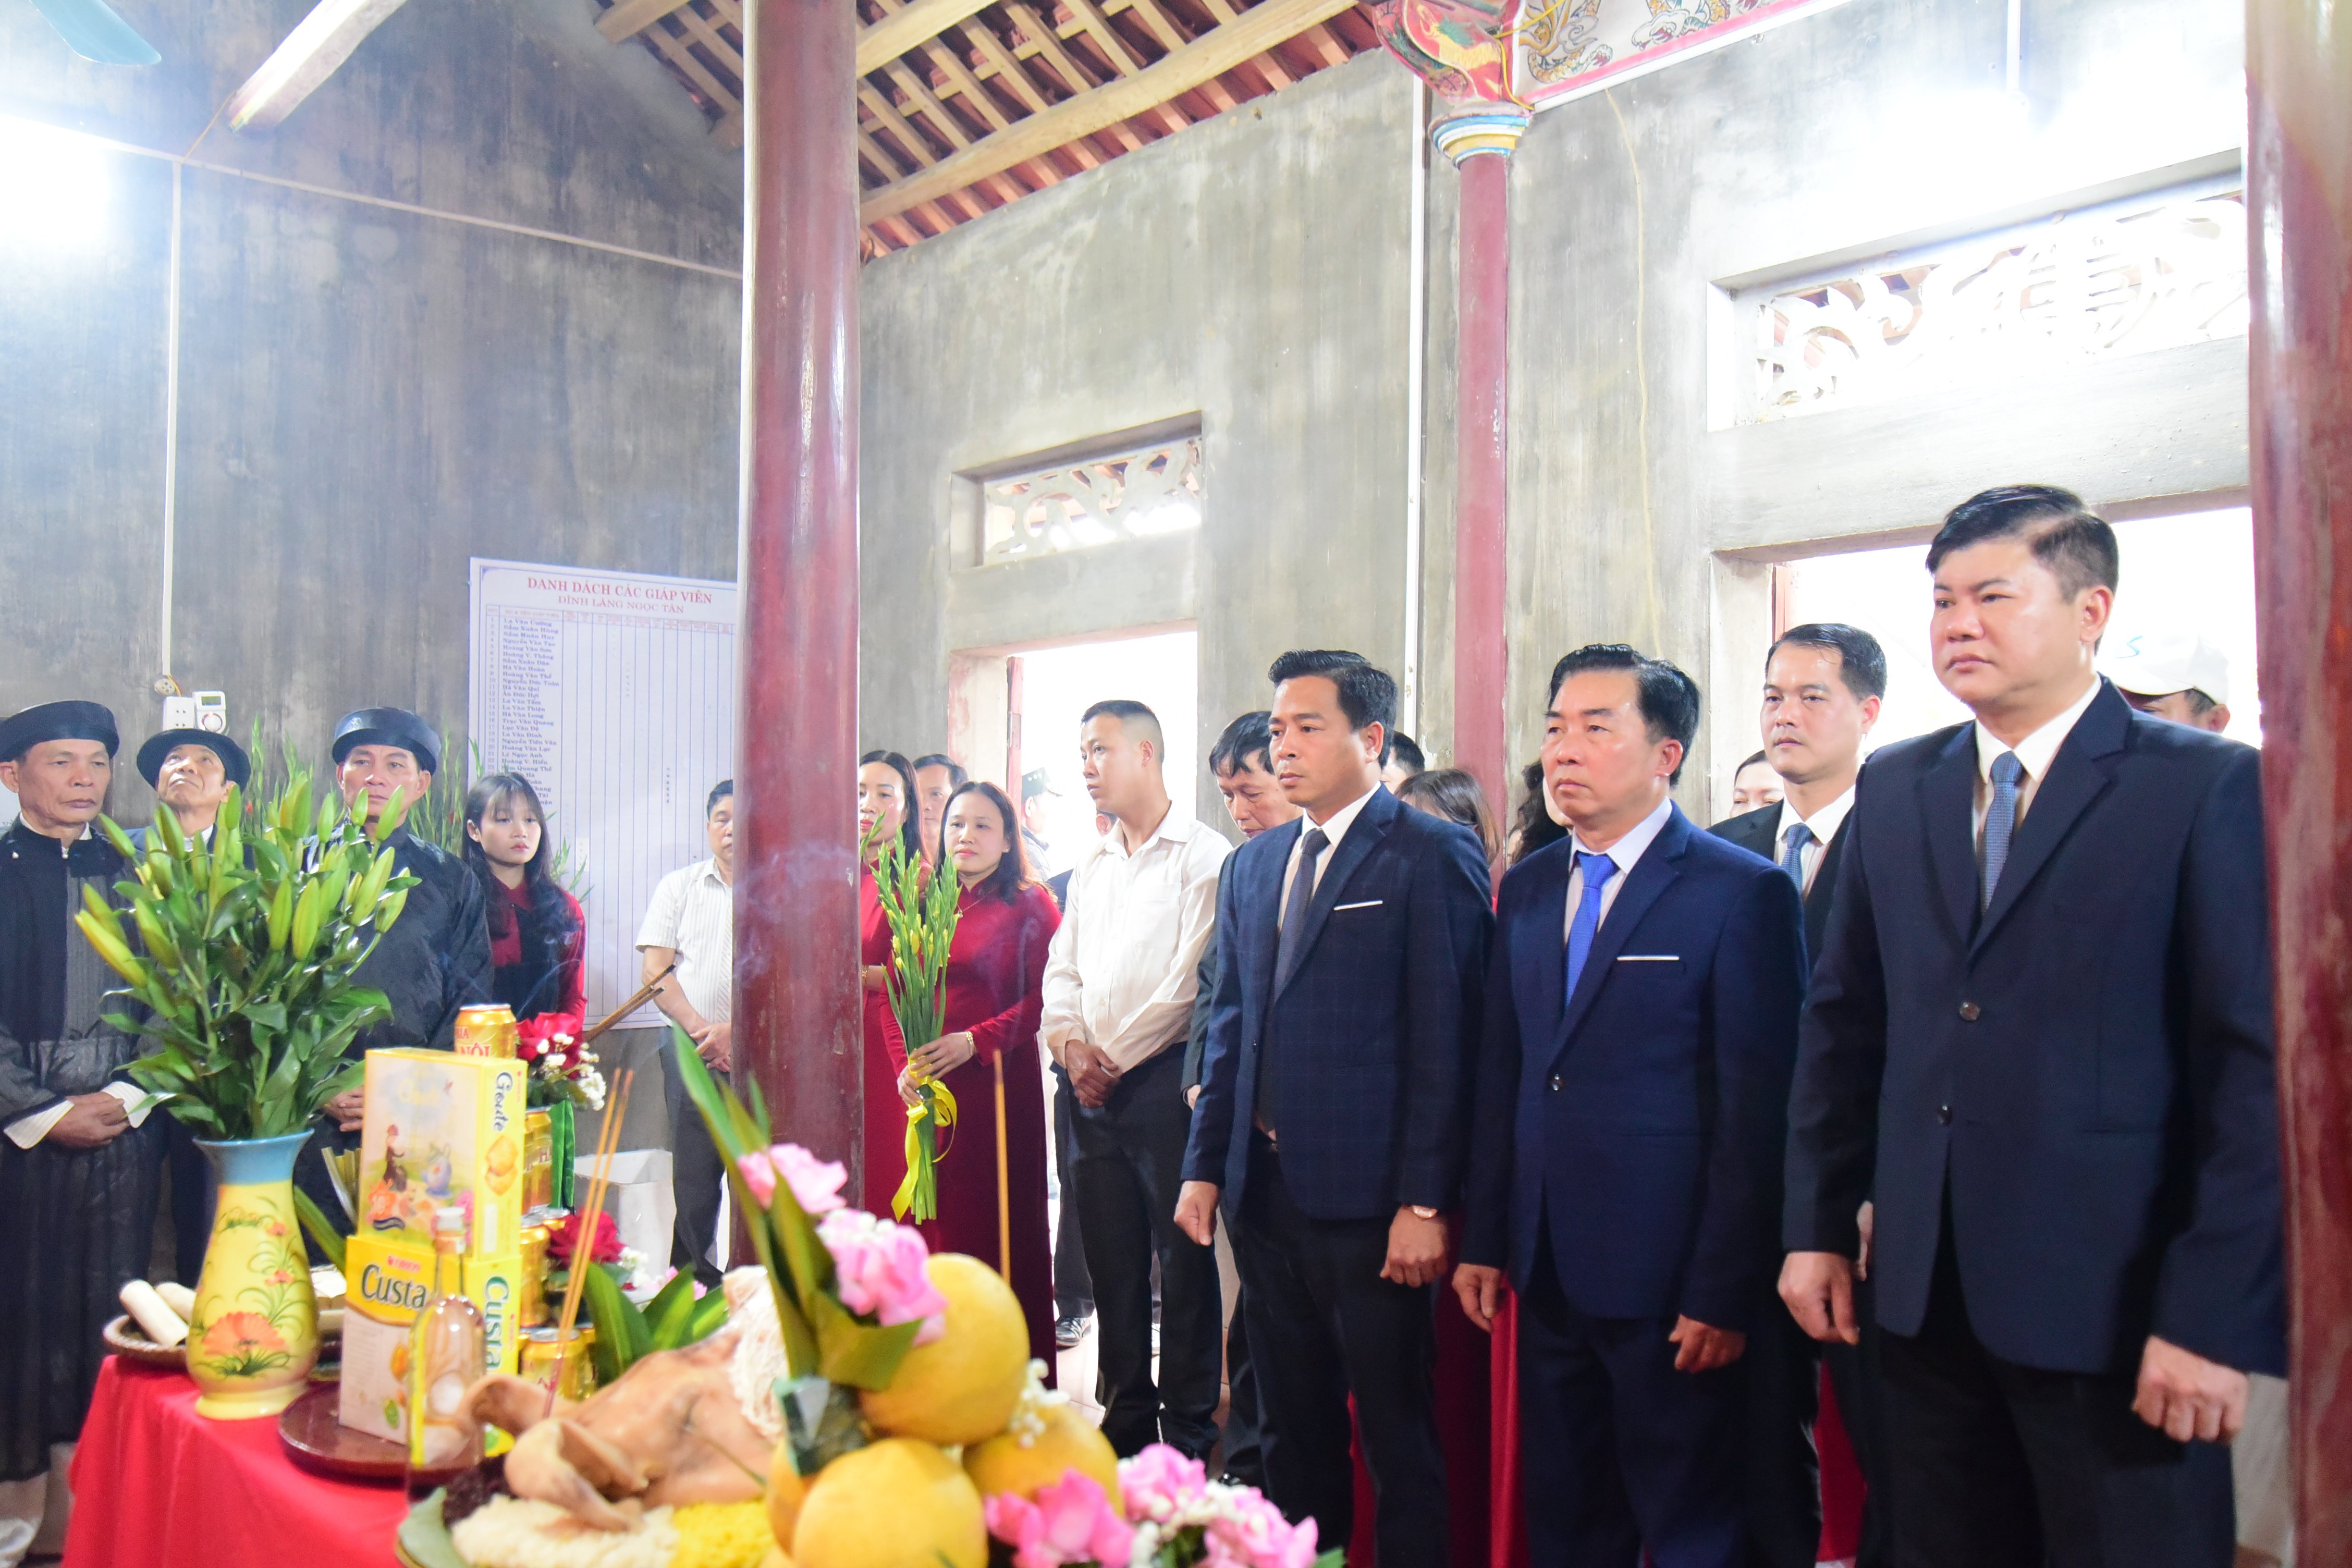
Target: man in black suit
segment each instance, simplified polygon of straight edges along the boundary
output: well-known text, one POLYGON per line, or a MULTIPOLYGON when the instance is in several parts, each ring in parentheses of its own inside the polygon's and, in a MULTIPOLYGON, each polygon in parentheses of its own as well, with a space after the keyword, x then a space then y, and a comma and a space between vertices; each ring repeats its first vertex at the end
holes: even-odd
POLYGON ((2113 605, 2118 563, 2113 531, 2068 491, 2033 485, 1987 491, 1955 508, 1929 549, 1936 673, 1976 721, 1880 751, 1864 769, 1846 830, 1836 905, 1812 978, 1792 1100, 1782 1296, 1814 1338, 1857 1340, 1852 1294, 1859 1202, 1874 1199, 1872 1263, 1896 1498, 1896 1552, 1906 1568, 2228 1565, 2233 1552, 2228 1440, 2242 1423, 2249 1372, 2284 1368, 2281 1196, 2259 753, 2241 744, 2134 712, 2092 663, 2113 605))
MULTIPOLYGON (((1868 632, 1842 624, 1811 624, 1790 628, 1768 650, 1760 719, 1765 761, 1781 783, 1782 800, 1716 824, 1715 834, 1780 864, 1801 889, 1807 952, 1819 952, 1824 940, 1864 742, 1881 711, 1886 679, 1885 651, 1868 632)), ((1751 1334, 1745 1363, 1748 1381, 1748 1537, 1752 1560, 1764 1568, 1813 1568, 1822 1527, 1814 1433, 1820 1366, 1827 1360, 1842 1415, 1867 1487, 1857 1568, 1886 1568, 1892 1560, 1889 1494, 1875 1371, 1878 1335, 1867 1304, 1867 1244, 1856 1269, 1857 1312, 1864 1337, 1858 1346, 1834 1342, 1826 1349, 1804 1334, 1774 1298, 1751 1334)), ((1871 1214, 1866 1201, 1858 1218, 1866 1237, 1871 1214)))
POLYGON ((1448 1210, 1456 1205, 1463 1173, 1470 1080, 1491 917, 1485 852, 1469 830, 1406 807, 1380 785, 1395 699, 1394 681, 1355 654, 1315 650, 1287 653, 1273 664, 1272 760, 1278 783, 1304 816, 1258 835, 1234 854, 1218 889, 1219 975, 1176 1220, 1199 1243, 1211 1241, 1220 1197, 1236 1256, 1265 1422, 1264 1463, 1272 1499, 1294 1520, 1313 1517, 1323 1543, 1344 1547, 1352 1524, 1349 1395, 1377 1495, 1376 1542, 1381 1568, 1439 1568, 1447 1555, 1446 1493, 1433 1405, 1433 1289, 1446 1262, 1448 1210))

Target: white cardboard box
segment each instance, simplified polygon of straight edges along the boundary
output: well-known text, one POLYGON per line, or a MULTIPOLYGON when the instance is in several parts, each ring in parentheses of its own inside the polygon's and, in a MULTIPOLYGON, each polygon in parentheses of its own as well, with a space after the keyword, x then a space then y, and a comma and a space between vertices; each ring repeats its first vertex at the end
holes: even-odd
MULTIPOLYGON (((673 1156, 667 1150, 619 1151, 613 1157, 604 1210, 614 1216, 623 1246, 642 1255, 649 1270, 657 1277, 669 1268, 676 1210, 673 1184, 673 1156)), ((575 1158, 577 1197, 584 1203, 596 1162, 592 1154, 575 1158)))

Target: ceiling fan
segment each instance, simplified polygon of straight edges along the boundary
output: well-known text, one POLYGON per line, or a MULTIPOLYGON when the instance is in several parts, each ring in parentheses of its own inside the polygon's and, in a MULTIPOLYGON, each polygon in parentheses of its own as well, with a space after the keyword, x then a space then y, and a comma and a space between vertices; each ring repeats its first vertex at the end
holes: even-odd
POLYGON ((150 66, 159 63, 162 56, 102 0, 31 0, 75 54, 96 63, 126 66, 150 66))

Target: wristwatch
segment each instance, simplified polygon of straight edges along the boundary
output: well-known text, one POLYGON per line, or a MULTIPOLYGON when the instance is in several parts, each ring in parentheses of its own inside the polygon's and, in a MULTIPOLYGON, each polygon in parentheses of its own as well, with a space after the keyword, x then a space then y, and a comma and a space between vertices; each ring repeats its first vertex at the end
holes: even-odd
POLYGON ((1410 1211, 1414 1216, 1423 1220, 1433 1220, 1439 1217, 1440 1212, 1437 1208, 1422 1205, 1410 1205, 1410 1211))

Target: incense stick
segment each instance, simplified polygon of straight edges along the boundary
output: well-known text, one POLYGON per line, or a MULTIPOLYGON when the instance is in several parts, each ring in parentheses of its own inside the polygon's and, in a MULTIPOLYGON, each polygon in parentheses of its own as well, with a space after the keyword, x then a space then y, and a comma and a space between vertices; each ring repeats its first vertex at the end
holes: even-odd
POLYGON ((614 1095, 600 1131, 591 1179, 583 1205, 573 1215, 574 1236, 569 1277, 558 1324, 557 1381, 549 1390, 547 1415, 553 1415, 567 1359, 579 1350, 572 1339, 588 1268, 596 1267, 592 1255, 610 1182, 611 1167, 616 1150, 634 1075, 633 1069, 623 1069, 616 1077, 614 1095))
POLYGON ((662 982, 676 970, 677 964, 672 961, 600 1022, 585 1030, 581 1040, 582 1045, 589 1044, 614 1026, 626 1016, 649 1000, 660 987, 662 982))
POLYGON ((996 1162, 1001 1272, 1009 1284, 1011 1276, 1010 1253, 1009 1179, 1006 1093, 1003 1056, 1001 1051, 993 1057, 996 1162))

